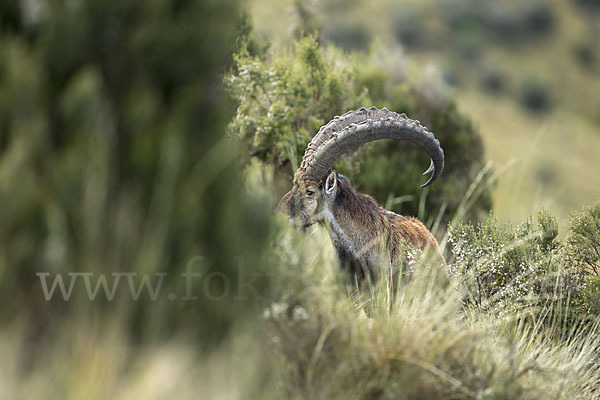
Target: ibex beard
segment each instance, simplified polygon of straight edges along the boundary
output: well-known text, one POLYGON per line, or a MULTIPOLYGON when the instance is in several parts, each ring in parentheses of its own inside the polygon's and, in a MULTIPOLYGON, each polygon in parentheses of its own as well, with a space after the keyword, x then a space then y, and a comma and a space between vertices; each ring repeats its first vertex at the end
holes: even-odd
POLYGON ((426 173, 432 173, 431 179, 421 187, 429 185, 440 175, 444 164, 443 151, 435 137, 416 121, 385 109, 380 110, 373 108, 349 112, 323 126, 307 147, 301 165, 295 173, 292 189, 281 199, 278 209, 287 213, 291 224, 304 229, 316 223, 326 225, 342 267, 348 270, 355 279, 361 282, 366 278, 372 279, 375 269, 382 266, 393 270, 402 262, 407 260, 407 248, 413 248, 419 251, 430 249, 438 254, 441 264, 446 265, 436 240, 429 230, 416 218, 402 216, 384 209, 371 196, 360 193, 353 188, 348 178, 331 169, 334 163, 340 156, 363 143, 380 139, 396 139, 414 142, 424 148, 433 160, 426 173))

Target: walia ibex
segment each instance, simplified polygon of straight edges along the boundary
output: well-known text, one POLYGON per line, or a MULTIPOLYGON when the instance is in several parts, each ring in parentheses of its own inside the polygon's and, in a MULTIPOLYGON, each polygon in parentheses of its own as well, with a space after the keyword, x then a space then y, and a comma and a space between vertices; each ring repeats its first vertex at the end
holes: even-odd
POLYGON ((431 178, 420 187, 428 186, 439 177, 444 166, 444 154, 435 136, 417 121, 409 119, 406 115, 372 107, 348 112, 341 116, 337 116, 319 130, 306 149, 300 166, 294 176, 293 187, 280 201, 278 209, 287 213, 292 224, 305 229, 316 223, 326 224, 343 268, 348 269, 359 282, 366 277, 372 278, 375 266, 388 266, 393 269, 399 262, 406 261, 408 246, 421 250, 429 248, 438 253, 442 264, 445 264, 435 238, 421 222, 415 218, 402 216, 386 210, 371 196, 357 192, 347 178, 332 169, 335 162, 342 155, 364 143, 382 139, 397 139, 416 143, 428 153, 432 164, 424 174, 432 173, 431 178))

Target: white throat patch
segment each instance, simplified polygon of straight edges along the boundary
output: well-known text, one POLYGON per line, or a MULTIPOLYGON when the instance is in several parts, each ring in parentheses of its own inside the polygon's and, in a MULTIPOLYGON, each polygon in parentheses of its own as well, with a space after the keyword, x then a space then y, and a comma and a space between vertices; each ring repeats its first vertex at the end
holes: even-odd
POLYGON ((325 203, 322 210, 318 215, 319 219, 326 221, 330 224, 330 233, 335 244, 343 247, 350 252, 355 256, 357 255, 357 252, 353 245, 352 241, 348 235, 342 228, 337 221, 330 208, 328 204, 325 203))

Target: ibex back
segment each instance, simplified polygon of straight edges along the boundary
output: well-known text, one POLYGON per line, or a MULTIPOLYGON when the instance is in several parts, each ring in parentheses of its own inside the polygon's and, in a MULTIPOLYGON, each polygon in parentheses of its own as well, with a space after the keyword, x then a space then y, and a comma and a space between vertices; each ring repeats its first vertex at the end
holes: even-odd
POLYGON ((405 114, 398 114, 385 109, 379 110, 373 107, 349 112, 340 117, 336 117, 320 129, 306 149, 302 162, 295 174, 292 188, 281 200, 278 208, 288 214, 291 223, 304 229, 318 222, 326 225, 343 268, 347 268, 359 281, 372 276, 375 267, 383 265, 392 268, 407 257, 408 246, 421 250, 429 248, 438 253, 441 262, 445 265, 436 240, 423 224, 415 218, 402 216, 386 210, 371 196, 357 192, 346 177, 331 169, 336 160, 342 155, 363 143, 381 139, 396 139, 410 141, 422 147, 431 156, 431 166, 425 173, 432 173, 431 178, 422 187, 429 185, 439 177, 444 165, 444 155, 438 140, 417 121, 407 118, 405 114))

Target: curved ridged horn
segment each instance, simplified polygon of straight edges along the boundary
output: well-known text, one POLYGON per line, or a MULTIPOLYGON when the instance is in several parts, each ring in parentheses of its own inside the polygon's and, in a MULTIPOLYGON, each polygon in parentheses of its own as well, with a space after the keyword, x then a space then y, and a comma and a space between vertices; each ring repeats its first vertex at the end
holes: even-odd
POLYGON ((331 121, 322 127, 309 144, 306 150, 300 167, 308 179, 317 181, 322 179, 328 174, 336 160, 342 155, 364 143, 382 139, 395 139, 409 141, 417 144, 427 152, 431 158, 431 164, 425 174, 433 172, 430 179, 420 187, 427 187, 438 178, 444 168, 444 154, 435 136, 417 121, 409 118, 404 114, 395 113, 384 108, 380 110, 374 107, 368 109, 362 108, 356 111, 350 111, 341 116, 337 116, 331 121))

